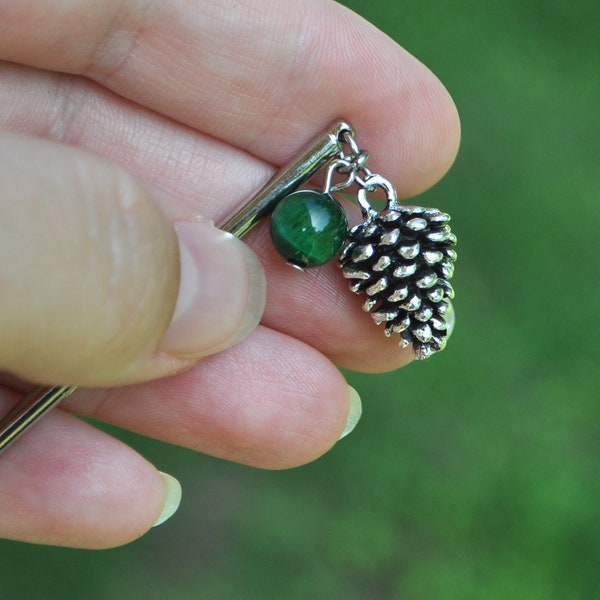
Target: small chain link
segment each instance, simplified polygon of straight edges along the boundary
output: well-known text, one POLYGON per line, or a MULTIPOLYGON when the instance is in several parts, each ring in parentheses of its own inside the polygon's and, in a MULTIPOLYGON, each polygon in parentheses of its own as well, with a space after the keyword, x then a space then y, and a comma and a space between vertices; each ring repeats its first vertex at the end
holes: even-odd
POLYGON ((348 162, 348 166, 340 168, 340 172, 346 173, 351 171, 355 173, 361 172, 368 176, 371 172, 365 166, 369 156, 367 152, 360 149, 353 135, 350 132, 346 131, 342 134, 342 140, 340 140, 340 158, 348 162))

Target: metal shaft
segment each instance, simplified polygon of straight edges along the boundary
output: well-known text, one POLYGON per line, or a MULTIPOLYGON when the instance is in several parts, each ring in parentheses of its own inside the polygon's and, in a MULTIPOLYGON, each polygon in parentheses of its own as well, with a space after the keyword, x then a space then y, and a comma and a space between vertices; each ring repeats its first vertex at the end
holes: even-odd
MULTIPOLYGON (((292 162, 277 172, 271 180, 245 205, 222 224, 221 229, 241 239, 261 220, 271 213, 279 201, 307 181, 339 153, 345 132, 353 134, 352 127, 341 121, 333 124, 327 132, 311 142, 307 148, 292 162)), ((0 453, 20 435, 40 417, 75 390, 75 386, 39 387, 24 397, 4 416, 0 420, 0 453)))
POLYGON ((258 222, 271 213, 279 201, 307 181, 340 151, 342 141, 346 132, 352 134, 353 130, 349 125, 343 122, 334 123, 328 132, 313 141, 293 162, 279 170, 269 182, 244 206, 222 224, 221 229, 241 238, 247 234, 258 222))

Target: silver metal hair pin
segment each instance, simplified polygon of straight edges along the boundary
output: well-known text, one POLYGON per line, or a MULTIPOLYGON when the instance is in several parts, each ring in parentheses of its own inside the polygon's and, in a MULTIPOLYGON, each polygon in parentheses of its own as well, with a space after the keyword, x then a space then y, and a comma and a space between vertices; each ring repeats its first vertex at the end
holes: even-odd
MULTIPOLYGON (((400 348, 412 344, 416 359, 423 359, 445 348, 453 289, 449 282, 453 272, 456 239, 448 224, 450 217, 437 209, 400 205, 393 184, 367 168, 368 153, 357 145, 352 127, 341 121, 333 124, 326 133, 319 136, 287 166, 283 168, 246 204, 221 225, 222 229, 240 238, 271 213, 271 236, 275 247, 291 265, 301 269, 318 266, 338 256, 344 277, 349 279, 352 292, 367 295, 362 309, 370 313, 376 324, 385 326, 385 336, 398 335, 400 348), (339 192, 350 193, 353 188, 365 221, 348 231, 346 212, 332 194, 339 192), (326 175, 322 191, 300 188, 322 169, 326 175), (385 207, 379 211, 373 208, 368 196, 381 191, 385 194, 385 207)), ((75 386, 39 387, 20 400, 0 421, 0 452, 6 448, 42 415, 75 390, 75 386)))

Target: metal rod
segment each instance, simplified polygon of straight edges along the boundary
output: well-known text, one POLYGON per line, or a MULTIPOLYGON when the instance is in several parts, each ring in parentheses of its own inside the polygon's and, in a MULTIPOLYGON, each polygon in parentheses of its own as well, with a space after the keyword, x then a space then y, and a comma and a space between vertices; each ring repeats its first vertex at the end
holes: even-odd
MULTIPOLYGON (((353 134, 353 130, 347 123, 340 121, 333 124, 326 133, 322 134, 308 145, 293 162, 279 170, 270 181, 253 196, 251 200, 224 222, 220 228, 241 239, 261 220, 271 213, 279 201, 307 181, 339 153, 346 133, 353 134)), ((40 387, 25 396, 5 415, 0 420, 0 453, 5 449, 32 424, 60 401, 72 393, 77 386, 54 386, 52 387, 40 387)))
POLYGON ((42 387, 38 388, 20 400, 0 421, 0 451, 4 450, 13 441, 29 426, 61 400, 65 398, 75 390, 75 386, 57 386, 53 387, 42 387))
POLYGON ((346 123, 340 121, 332 125, 328 132, 313 141, 293 162, 279 170, 269 182, 244 206, 222 224, 221 229, 241 238, 247 234, 257 223, 273 211, 279 200, 296 189, 311 178, 314 174, 339 153, 345 132, 353 134, 352 128, 346 123))

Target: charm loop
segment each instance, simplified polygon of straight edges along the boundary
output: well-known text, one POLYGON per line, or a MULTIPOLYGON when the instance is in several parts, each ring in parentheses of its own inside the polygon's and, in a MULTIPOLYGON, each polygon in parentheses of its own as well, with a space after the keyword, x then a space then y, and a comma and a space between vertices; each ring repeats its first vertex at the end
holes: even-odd
POLYGON ((395 188, 391 182, 379 175, 371 174, 367 179, 361 182, 362 184, 357 193, 357 201, 365 218, 368 218, 377 213, 368 200, 368 193, 372 193, 379 188, 383 189, 386 194, 386 203, 385 210, 397 208, 397 193, 395 188))
POLYGON ((356 170, 352 168, 352 162, 341 158, 331 163, 328 168, 323 188, 324 193, 329 193, 338 192, 349 188, 354 184, 356 176, 356 170), (336 173, 339 173, 347 176, 346 179, 334 184, 333 179, 336 173))

